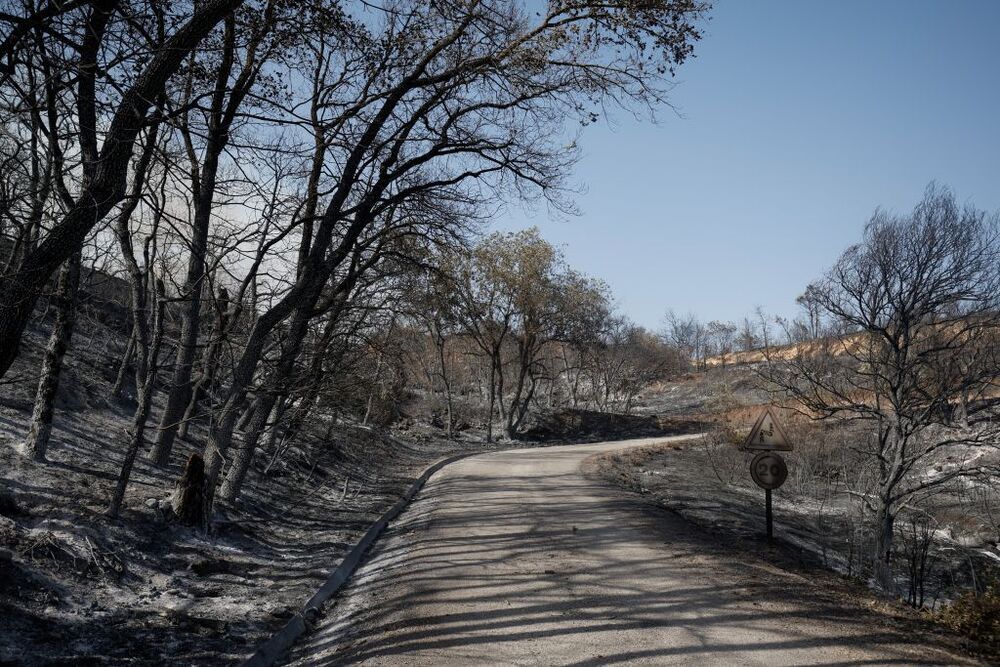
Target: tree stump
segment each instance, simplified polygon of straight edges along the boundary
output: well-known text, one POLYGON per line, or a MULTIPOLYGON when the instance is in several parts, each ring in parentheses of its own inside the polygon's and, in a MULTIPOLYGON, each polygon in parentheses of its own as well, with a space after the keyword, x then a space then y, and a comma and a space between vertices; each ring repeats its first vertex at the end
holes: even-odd
POLYGON ((205 492, 206 482, 204 461, 201 455, 193 452, 187 462, 182 475, 178 481, 171 501, 171 505, 175 514, 180 522, 189 526, 201 526, 204 514, 205 492))

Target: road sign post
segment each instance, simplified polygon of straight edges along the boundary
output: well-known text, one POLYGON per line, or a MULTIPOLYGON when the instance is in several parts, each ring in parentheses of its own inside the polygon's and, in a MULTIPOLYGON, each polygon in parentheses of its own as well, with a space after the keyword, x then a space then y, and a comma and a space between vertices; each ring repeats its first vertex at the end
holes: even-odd
POLYGON ((772 502, 772 489, 765 489, 766 515, 766 535, 769 540, 773 539, 773 525, 772 502))
POLYGON ((759 452, 754 456, 750 467, 751 477, 757 485, 765 490, 765 505, 766 535, 769 541, 773 538, 772 490, 780 487, 787 478, 788 470, 783 458, 775 451, 790 451, 794 448, 769 408, 758 419, 744 444, 744 449, 759 452))

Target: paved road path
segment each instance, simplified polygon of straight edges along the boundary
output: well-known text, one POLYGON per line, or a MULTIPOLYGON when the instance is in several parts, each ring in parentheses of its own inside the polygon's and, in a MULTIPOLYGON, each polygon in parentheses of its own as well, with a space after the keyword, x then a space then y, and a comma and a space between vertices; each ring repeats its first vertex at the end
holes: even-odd
POLYGON ((582 474, 580 465, 592 454, 651 441, 633 441, 490 453, 455 463, 433 476, 412 507, 388 531, 338 603, 291 656, 296 664, 449 665, 582 665, 619 664, 794 665, 955 664, 958 658, 899 634, 876 617, 826 594, 798 575, 773 567, 751 554, 741 555, 681 519, 582 474))

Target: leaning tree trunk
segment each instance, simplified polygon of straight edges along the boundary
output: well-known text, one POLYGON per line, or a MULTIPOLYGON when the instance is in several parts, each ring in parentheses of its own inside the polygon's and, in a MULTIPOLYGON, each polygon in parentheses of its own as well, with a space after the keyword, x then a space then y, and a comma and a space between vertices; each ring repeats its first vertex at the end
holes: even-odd
POLYGON ((116 398, 120 398, 123 390, 125 381, 128 374, 127 371, 134 355, 136 343, 136 328, 134 324, 133 326, 117 373, 116 378, 111 390, 112 397, 116 398))
POLYGON ((532 347, 531 339, 518 344, 520 348, 519 355, 520 366, 509 410, 505 419, 505 428, 507 436, 511 439, 515 438, 527 406, 522 404, 528 400, 522 396, 527 378, 531 367, 532 347))
POLYGON ((251 400, 245 400, 243 405, 239 409, 239 416, 236 425, 236 429, 242 432, 246 430, 251 419, 255 413, 256 407, 260 399, 259 396, 254 395, 251 400))
POLYGON ((186 408, 176 436, 185 439, 192 421, 197 418, 199 409, 204 396, 213 392, 215 377, 219 363, 218 359, 221 351, 222 341, 226 331, 229 317, 228 306, 229 297, 226 289, 221 287, 217 297, 217 304, 216 317, 209 343, 204 352, 202 362, 202 371, 192 388, 190 399, 186 408))
POLYGON ((202 298, 206 275, 206 258, 208 247, 208 238, 221 153, 227 145, 229 137, 229 124, 221 119, 224 101, 221 91, 225 90, 232 67, 233 33, 228 19, 222 61, 217 73, 216 92, 212 100, 211 121, 199 177, 191 182, 196 192, 192 236, 184 292, 188 300, 182 315, 182 328, 170 392, 160 423, 156 442, 149 455, 158 466, 166 464, 192 394, 193 363, 197 354, 202 298))
POLYGON ((232 464, 220 489, 220 497, 231 502, 238 497, 257 448, 258 443, 279 395, 284 394, 283 386, 292 375, 308 329, 311 308, 297 310, 291 321, 285 345, 276 367, 271 391, 262 391, 255 406, 254 413, 243 435, 242 442, 233 454, 232 464))
POLYGON ((133 419, 129 434, 129 440, 126 450, 126 455, 121 468, 107 513, 111 517, 116 517, 119 513, 124 500, 125 493, 137 453, 145 439, 144 437, 147 424, 149 410, 152 400, 152 384, 144 381, 137 397, 137 407, 133 415, 133 419))
POLYGON ((232 463, 226 476, 219 490, 219 496, 226 501, 232 502, 239 496, 248 471, 255 455, 258 443, 266 428, 269 417, 276 401, 275 395, 269 393, 258 402, 255 408, 254 414, 243 434, 242 441, 233 453, 232 463))
POLYGON ((209 371, 207 367, 203 367, 204 369, 198 380, 192 386, 190 398, 179 425, 176 436, 183 440, 187 439, 189 430, 192 422, 199 417, 199 412, 203 396, 206 392, 207 377, 213 371, 209 371))
POLYGON ((63 360, 71 340, 74 327, 80 276, 81 253, 77 251, 64 265, 59 275, 56 297, 57 306, 56 319, 43 360, 29 431, 23 449, 25 455, 36 461, 44 461, 51 431, 55 400, 57 393, 63 360))
POLYGON ((279 426, 283 420, 289 404, 289 397, 283 396, 278 399, 274 408, 270 419, 271 427, 268 431, 267 438, 262 450, 270 453, 270 457, 263 474, 267 474, 280 457, 284 450, 282 445, 288 441, 283 436, 279 439, 282 430, 279 426))
POLYGON ((201 280, 204 264, 204 246, 192 247, 192 256, 187 285, 188 289, 188 301, 184 310, 181 334, 166 406, 161 417, 156 441, 149 455, 155 464, 164 465, 168 460, 181 422, 191 395, 193 363, 197 352, 200 315, 202 284, 201 280))
POLYGON ((162 341, 164 301, 161 294, 156 294, 152 327, 153 331, 152 339, 147 348, 139 350, 139 362, 136 375, 143 378, 138 387, 137 406, 134 414, 125 456, 108 511, 109 516, 116 517, 120 510, 136 456, 145 441, 145 433, 157 377, 159 349, 162 341))
MULTIPOLYGON (((205 446, 206 478, 205 508, 206 524, 210 523, 216 485, 234 436, 234 432, 268 337, 275 326, 294 310, 295 298, 299 295, 293 292, 259 318, 250 333, 238 362, 232 372, 226 397, 209 426, 208 440, 205 446)), ((254 414, 250 408, 247 413, 254 414)))
POLYGON ((537 380, 534 375, 529 375, 529 384, 527 392, 520 404, 516 418, 512 423, 509 435, 513 439, 520 432, 528 413, 531 403, 534 399, 534 395, 537 388, 537 380))

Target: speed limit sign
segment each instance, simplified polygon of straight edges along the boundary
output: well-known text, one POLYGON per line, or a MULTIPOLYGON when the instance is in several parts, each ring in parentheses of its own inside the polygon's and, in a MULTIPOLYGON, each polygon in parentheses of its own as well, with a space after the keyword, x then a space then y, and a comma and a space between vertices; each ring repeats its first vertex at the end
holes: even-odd
POLYGON ((769 540, 773 537, 772 490, 780 487, 786 480, 788 473, 787 467, 782 457, 773 451, 764 451, 757 454, 751 462, 751 475, 755 483, 765 490, 765 503, 766 535, 769 540))
POLYGON ((756 484, 763 489, 770 490, 779 488, 786 480, 788 473, 787 467, 781 456, 774 452, 761 452, 754 457, 751 463, 751 475, 756 484))

